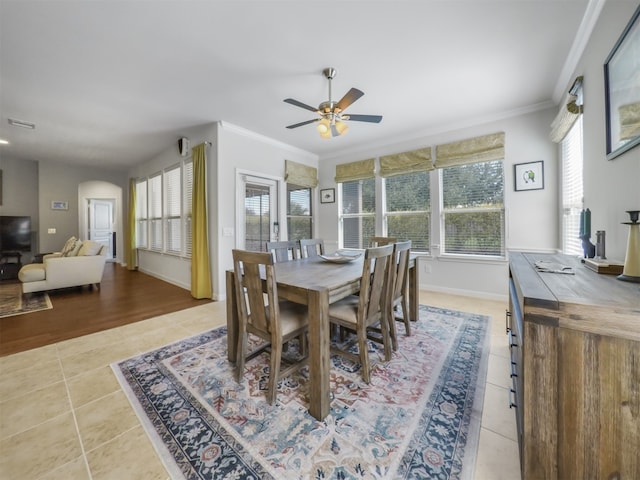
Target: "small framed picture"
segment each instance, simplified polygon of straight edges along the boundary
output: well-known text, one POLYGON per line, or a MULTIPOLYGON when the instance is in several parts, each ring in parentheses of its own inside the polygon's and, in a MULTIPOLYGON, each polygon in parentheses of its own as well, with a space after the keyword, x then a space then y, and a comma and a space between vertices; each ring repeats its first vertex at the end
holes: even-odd
POLYGON ((54 210, 68 210, 68 202, 66 201, 52 201, 51 204, 51 209, 54 210))
POLYGON ((327 189, 321 189, 320 192, 320 199, 321 203, 334 203, 335 201, 335 189, 333 188, 329 188, 327 189))
POLYGON ((537 161, 519 164, 514 164, 515 191, 534 190, 544 189, 544 176, 543 161, 537 161))

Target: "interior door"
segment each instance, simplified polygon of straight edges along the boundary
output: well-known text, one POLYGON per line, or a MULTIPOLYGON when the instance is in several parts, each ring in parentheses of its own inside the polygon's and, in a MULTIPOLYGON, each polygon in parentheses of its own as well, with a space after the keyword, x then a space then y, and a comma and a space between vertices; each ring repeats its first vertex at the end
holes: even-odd
POLYGON ((89 226, 87 238, 103 244, 107 246, 107 259, 113 258, 113 225, 114 221, 113 212, 113 200, 89 199, 88 207, 89 213, 89 226))
POLYGON ((238 217, 241 221, 242 235, 238 240, 243 243, 239 248, 255 251, 266 251, 266 242, 279 240, 278 188, 275 180, 247 175, 241 175, 241 181, 243 200, 240 204, 242 211, 238 213, 238 217))

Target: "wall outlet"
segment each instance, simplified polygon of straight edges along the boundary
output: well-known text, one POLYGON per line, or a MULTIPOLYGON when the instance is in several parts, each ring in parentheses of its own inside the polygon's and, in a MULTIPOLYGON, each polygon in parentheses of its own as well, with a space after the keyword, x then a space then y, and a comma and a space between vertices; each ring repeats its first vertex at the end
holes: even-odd
POLYGON ((234 229, 231 227, 223 227, 223 236, 227 237, 231 237, 234 236, 234 229))
POLYGON ((50 234, 56 234, 56 228, 48 228, 47 233, 50 234))
POLYGON ((423 271, 427 274, 431 273, 431 264, 429 263, 424 263, 423 271))

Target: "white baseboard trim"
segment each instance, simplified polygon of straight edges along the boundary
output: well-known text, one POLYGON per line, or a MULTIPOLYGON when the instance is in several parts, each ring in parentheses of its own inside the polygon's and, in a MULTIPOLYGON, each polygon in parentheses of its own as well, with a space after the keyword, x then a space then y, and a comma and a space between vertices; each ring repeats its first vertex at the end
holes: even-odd
POLYGON ((501 294, 482 292, 470 290, 458 289, 428 285, 420 285, 419 288, 422 291, 429 291, 448 294, 477 298, 500 301, 508 301, 508 294, 501 294))
POLYGON ((185 284, 180 282, 176 282, 176 281, 172 279, 148 270, 139 267, 138 270, 141 272, 169 283, 182 288, 186 290, 190 290, 190 285, 185 284))

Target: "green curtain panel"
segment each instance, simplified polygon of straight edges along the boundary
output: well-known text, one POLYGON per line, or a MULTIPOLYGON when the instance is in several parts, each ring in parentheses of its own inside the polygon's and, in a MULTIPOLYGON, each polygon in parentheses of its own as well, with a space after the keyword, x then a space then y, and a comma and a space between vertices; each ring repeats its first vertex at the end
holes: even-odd
POLYGON ((504 132, 496 133, 455 142, 436 146, 436 160, 435 164, 436 168, 442 168, 460 165, 504 159, 504 154, 505 136, 504 132))
POLYGON ((137 202, 136 191, 136 179, 131 178, 129 182, 129 198, 128 221, 128 230, 126 235, 125 248, 125 256, 128 270, 136 270, 138 266, 137 263, 136 227, 136 206, 137 202))
POLYGON ((211 279, 208 234, 208 227, 206 201, 206 143, 193 147, 193 163, 192 222, 192 248, 191 271, 191 293, 194 298, 199 299, 212 298, 212 284, 211 279))
POLYGON ((309 188, 315 188, 318 183, 318 176, 316 168, 288 160, 285 160, 285 182, 309 188))
POLYGON ((336 165, 336 171, 335 182, 337 183, 374 178, 375 174, 375 159, 368 159, 344 164, 336 165))
POLYGON ((416 173, 416 172, 433 170, 434 168, 432 161, 431 147, 427 147, 421 149, 384 156, 380 157, 380 176, 387 177, 404 174, 416 173))

